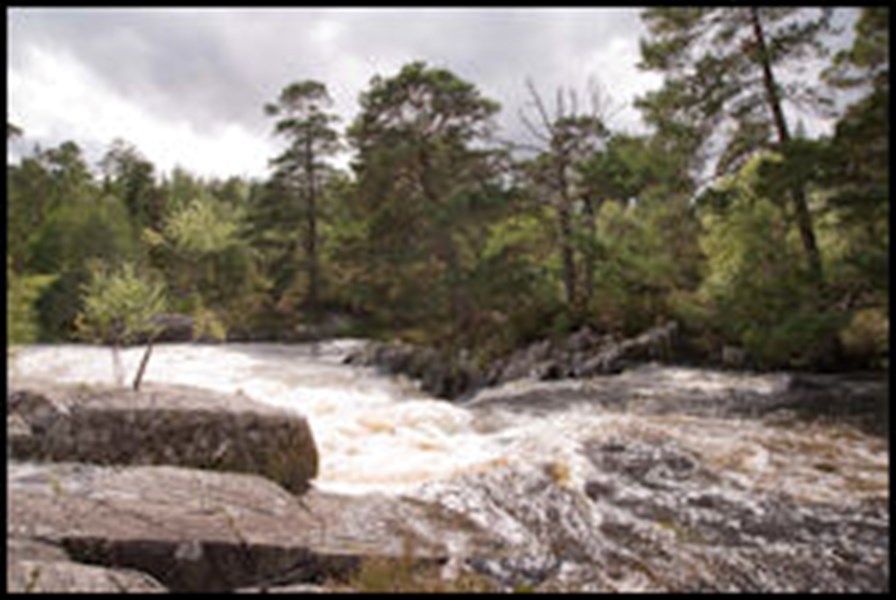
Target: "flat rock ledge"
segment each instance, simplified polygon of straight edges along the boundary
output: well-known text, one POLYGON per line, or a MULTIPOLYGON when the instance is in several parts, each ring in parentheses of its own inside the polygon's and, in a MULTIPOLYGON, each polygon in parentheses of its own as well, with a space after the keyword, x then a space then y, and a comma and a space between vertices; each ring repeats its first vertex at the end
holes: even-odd
POLYGON ((303 493, 318 471, 318 453, 308 421, 300 415, 255 402, 244 396, 220 394, 183 386, 148 385, 138 393, 121 387, 29 385, 9 391, 7 406, 7 454, 10 459, 40 461, 73 461, 107 465, 147 465, 164 464, 214 470, 257 474, 274 481, 293 493, 303 493))
POLYGON ((361 497, 331 495, 314 489, 298 497, 263 477, 165 466, 115 467, 70 463, 35 463, 8 461, 7 487, 8 577, 26 590, 35 564, 52 564, 68 573, 59 574, 65 591, 89 591, 108 581, 119 581, 125 589, 141 590, 156 581, 167 590, 190 592, 262 591, 346 580, 369 556, 401 563, 411 556, 415 568, 437 568, 447 560, 445 538, 478 534, 460 520, 446 537, 441 514, 426 506, 372 495, 361 497), (135 571, 148 576, 137 581, 135 571), (74 578, 89 575, 91 580, 74 578))

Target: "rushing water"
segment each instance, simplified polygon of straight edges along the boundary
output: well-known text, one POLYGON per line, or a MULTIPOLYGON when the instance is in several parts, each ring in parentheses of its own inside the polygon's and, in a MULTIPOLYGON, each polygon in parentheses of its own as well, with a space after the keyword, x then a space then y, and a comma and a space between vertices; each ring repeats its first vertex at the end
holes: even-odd
MULTIPOLYGON (((185 384, 231 393, 240 392, 256 400, 297 411, 308 418, 322 458, 316 488, 345 493, 378 492, 426 499, 463 513, 519 549, 518 563, 505 568, 516 573, 543 573, 523 581, 544 581, 548 572, 587 582, 578 589, 679 589, 690 586, 725 589, 725 585, 700 574, 710 569, 754 578, 733 589, 781 587, 783 582, 803 581, 796 572, 775 573, 802 564, 799 552, 814 552, 828 543, 824 556, 858 552, 874 565, 872 574, 843 576, 888 584, 887 556, 889 521, 886 511, 889 481, 888 438, 868 435, 846 424, 801 421, 785 410, 763 419, 752 413, 787 391, 791 377, 786 374, 752 375, 650 365, 615 376, 581 381, 542 382, 522 381, 483 391, 461 405, 428 397, 406 378, 382 376, 370 368, 342 365, 342 358, 363 341, 340 340, 312 345, 248 344, 207 345, 171 344, 156 346, 144 381, 185 384), (870 503, 877 507, 859 529, 843 532, 840 521, 870 503), (744 548, 755 544, 759 552, 790 552, 763 560, 771 566, 758 571, 744 548), (573 567, 590 561, 604 573, 624 572, 617 580, 598 574, 576 575, 573 567), (730 548, 721 559, 708 551, 707 539, 730 548), (703 541, 699 547, 683 533, 694 530, 703 541), (732 521, 739 527, 736 541, 728 532, 732 521)), ((10 380, 38 378, 62 382, 111 383, 116 379, 111 352, 106 348, 77 345, 32 346, 18 351, 8 366, 10 380)), ((144 349, 122 350, 124 373, 133 374, 144 349)), ((806 564, 822 564, 819 556, 808 554, 806 564)), ((479 570, 493 573, 505 567, 492 565, 479 570)), ((837 579, 830 586, 847 589, 851 586, 837 579)))

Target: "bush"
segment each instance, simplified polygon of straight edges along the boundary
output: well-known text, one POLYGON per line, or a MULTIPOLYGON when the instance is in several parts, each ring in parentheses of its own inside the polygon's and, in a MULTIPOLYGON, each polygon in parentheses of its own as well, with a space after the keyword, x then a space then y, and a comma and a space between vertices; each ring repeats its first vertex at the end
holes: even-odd
POLYGON ((38 337, 39 329, 35 304, 42 291, 55 280, 55 276, 45 275, 17 275, 11 267, 11 261, 8 256, 7 267, 7 345, 25 344, 35 341, 38 337))
POLYGON ((872 308, 857 311, 847 325, 840 333, 840 339, 845 355, 853 363, 865 366, 876 367, 888 367, 887 361, 889 346, 889 327, 888 316, 884 310, 879 308, 872 308))

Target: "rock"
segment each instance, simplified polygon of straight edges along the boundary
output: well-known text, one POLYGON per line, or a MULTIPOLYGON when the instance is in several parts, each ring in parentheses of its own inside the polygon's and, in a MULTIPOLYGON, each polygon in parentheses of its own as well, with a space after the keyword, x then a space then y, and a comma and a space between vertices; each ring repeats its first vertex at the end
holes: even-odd
POLYGON ((747 363, 747 352, 743 348, 726 345, 722 347, 721 354, 721 361, 722 365, 728 368, 741 369, 745 367, 747 363))
POLYGON ((332 311, 326 313, 315 321, 296 325, 293 329, 294 341, 312 341, 336 338, 345 336, 358 326, 358 316, 345 312, 332 311))
POLYGON ((75 563, 60 546, 46 542, 27 538, 15 537, 7 537, 7 592, 161 592, 166 591, 164 587, 153 578, 141 572, 125 569, 112 569, 75 563))
POLYGON ((419 380, 422 390, 440 398, 455 399, 467 397, 486 385, 498 385, 519 379, 554 380, 572 377, 579 378, 618 373, 631 364, 660 359, 667 360, 671 358, 678 329, 677 323, 670 322, 654 328, 634 338, 617 342, 609 335, 602 335, 586 327, 562 340, 541 340, 515 352, 505 359, 497 360, 485 373, 464 357, 452 357, 432 349, 401 343, 373 343, 348 355, 343 362, 347 364, 374 366, 388 374, 402 374, 419 380))
POLYGON ((49 386, 11 391, 8 396, 8 431, 11 418, 15 421, 8 439, 9 456, 16 459, 70 461, 125 465, 167 464, 209 469, 261 474, 295 493, 303 492, 318 470, 318 454, 310 427, 303 416, 253 402, 245 397, 224 395, 187 387, 148 385, 139 392, 121 388, 74 386, 49 386))
POLYGON ((527 377, 541 379, 540 374, 549 370, 552 363, 553 346, 549 340, 542 340, 516 352, 501 366, 495 382, 499 383, 527 377))
POLYGON ((150 574, 171 590, 212 592, 345 580, 369 556, 397 562, 410 559, 414 567, 440 565, 446 560, 449 542, 456 548, 480 533, 462 518, 428 504, 375 496, 338 496, 313 490, 298 498, 262 477, 161 466, 135 467, 105 467, 74 463, 8 463, 7 537, 39 539, 62 547, 74 561, 107 567, 134 569, 150 574))
MULTIPOLYGON (((193 340, 194 326, 194 318, 188 315, 173 313, 164 313, 156 315, 153 319, 153 324, 162 330, 155 336, 155 341, 160 342, 187 342, 193 340)), ((145 343, 145 339, 140 342, 145 343)))
POLYGON ((546 416, 576 405, 609 411, 648 415, 686 415, 690 417, 718 419, 756 419, 769 424, 793 422, 810 422, 847 424, 873 436, 889 437, 889 383, 883 375, 755 374, 748 375, 680 367, 666 367, 648 363, 617 376, 555 382, 533 381, 517 382, 482 390, 466 402, 465 407, 477 409, 476 418, 488 429, 487 422, 493 410, 506 410, 546 416))
MULTIPOLYGON (((601 525, 603 560, 623 551, 636 558, 654 575, 651 589, 739 591, 881 591, 888 588, 888 557, 889 519, 886 501, 864 500, 838 504, 823 501, 796 499, 785 489, 744 488, 670 438, 640 439, 586 441, 584 451, 601 479, 586 482, 584 491, 606 517, 601 525), (612 481, 618 492, 608 493, 606 481, 612 481)), ((635 566, 622 564, 624 570, 635 566)))
POLYGON ((781 396, 779 401, 769 408, 768 413, 778 412, 791 413, 800 419, 849 423, 868 434, 889 438, 889 382, 886 375, 874 374, 830 375, 801 373, 789 375, 788 388, 781 396))
POLYGON ((515 352, 494 367, 488 379, 491 384, 499 384, 523 378, 550 380, 572 377, 579 378, 618 373, 630 365, 655 360, 668 360, 672 358, 678 326, 675 321, 651 329, 636 337, 617 342, 611 335, 602 335, 586 327, 563 339, 554 341, 542 340, 515 352))
POLYGON ((46 542, 28 538, 14 537, 8 537, 7 542, 7 565, 17 561, 26 560, 50 562, 70 560, 66 552, 59 546, 46 542))
POLYGON ((347 592, 353 593, 359 591, 354 589, 340 589, 342 588, 333 589, 319 585, 313 584, 292 584, 294 585, 276 586, 258 586, 243 588, 234 591, 238 593, 297 594, 335 593, 336 592, 342 593, 347 592))
POLYGON ((13 447, 20 448, 26 448, 26 452, 32 451, 31 447, 34 443, 34 438, 30 427, 20 414, 8 414, 7 419, 7 455, 11 456, 13 451, 13 447))
POLYGON ((68 561, 46 561, 22 560, 7 564, 7 592, 18 593, 154 593, 162 593, 168 591, 152 577, 138 571, 127 569, 112 569, 76 563, 68 561))
POLYGON ((468 359, 461 357, 452 358, 432 348, 416 346, 399 342, 382 343, 376 342, 348 354, 342 362, 349 364, 374 367, 387 374, 400 374, 418 380, 422 390, 434 396, 447 399, 455 399, 474 391, 483 385, 485 379, 479 371, 468 359))
POLYGON ((889 588, 889 510, 885 489, 869 497, 804 498, 786 486, 744 486, 743 480, 671 435, 655 430, 638 434, 634 428, 619 434, 584 440, 580 477, 566 478, 561 470, 520 463, 466 474, 452 480, 427 483, 421 497, 459 507, 494 537, 494 545, 512 551, 470 553, 464 564, 510 591, 524 586, 535 591, 658 592, 723 591, 791 592, 802 591, 853 592, 883 592, 889 588))

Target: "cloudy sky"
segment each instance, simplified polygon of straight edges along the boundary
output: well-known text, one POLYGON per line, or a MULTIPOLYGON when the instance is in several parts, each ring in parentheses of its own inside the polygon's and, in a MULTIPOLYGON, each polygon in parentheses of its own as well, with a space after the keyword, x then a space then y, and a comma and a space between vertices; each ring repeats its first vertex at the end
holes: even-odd
POLYGON ((178 164, 204 176, 265 175, 269 158, 281 147, 262 108, 289 82, 311 78, 326 82, 345 126, 356 114, 358 96, 374 74, 393 75, 405 63, 418 59, 450 69, 504 106, 499 120, 504 136, 518 136, 521 128, 517 112, 528 99, 525 81, 529 77, 548 98, 560 84, 584 93, 590 80, 596 81, 613 102, 613 129, 640 130, 639 114, 629 106, 633 97, 661 84, 658 75, 637 70, 639 36, 644 32, 636 9, 603 7, 574 9, 406 9, 35 9, 8 9, 8 120, 25 129, 25 138, 8 146, 13 156, 29 150, 36 141, 46 148, 71 138, 83 147, 90 161, 96 161, 116 137, 131 142, 164 172, 178 164))

